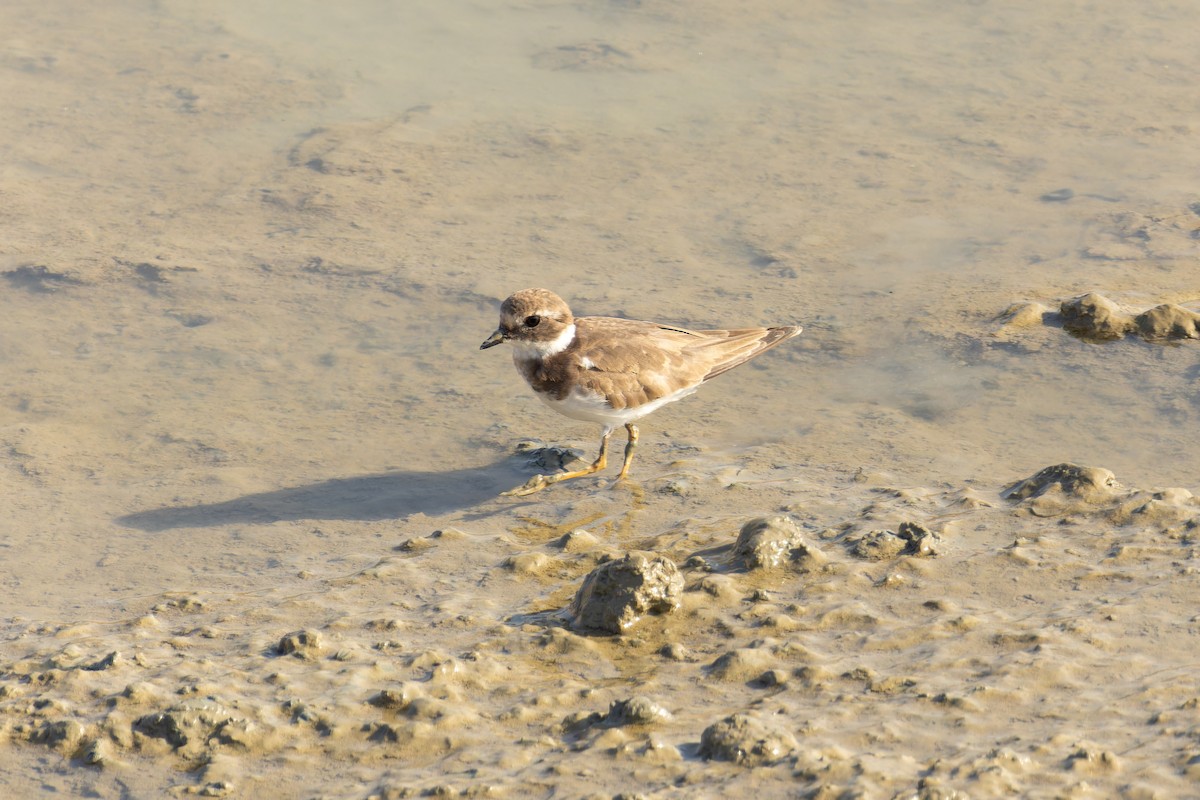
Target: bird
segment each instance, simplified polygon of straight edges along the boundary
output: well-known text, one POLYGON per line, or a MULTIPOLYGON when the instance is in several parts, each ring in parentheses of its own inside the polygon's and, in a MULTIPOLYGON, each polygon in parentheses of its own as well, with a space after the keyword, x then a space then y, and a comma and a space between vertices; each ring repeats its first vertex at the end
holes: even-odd
POLYGON ((629 435, 617 481, 627 478, 640 433, 634 422, 671 402, 690 396, 702 384, 801 333, 801 325, 711 330, 693 330, 654 322, 599 316, 574 317, 566 301, 547 289, 533 288, 516 292, 502 302, 498 327, 480 346, 481 351, 508 342, 512 347, 515 367, 540 400, 567 417, 600 424, 603 428, 598 457, 591 465, 578 470, 533 476, 523 485, 501 494, 505 496, 527 496, 560 482, 590 475, 606 468, 609 437, 622 424, 629 435))

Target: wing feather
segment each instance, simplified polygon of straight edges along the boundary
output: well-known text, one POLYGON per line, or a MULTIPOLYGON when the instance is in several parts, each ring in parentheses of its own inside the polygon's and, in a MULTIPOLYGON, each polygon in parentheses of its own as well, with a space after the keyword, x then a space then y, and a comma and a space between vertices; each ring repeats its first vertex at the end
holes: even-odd
POLYGON ((694 331, 647 322, 603 317, 576 318, 581 347, 578 355, 588 366, 578 374, 578 380, 587 390, 607 397, 613 408, 620 409, 653 401, 699 384, 741 364, 800 332, 799 327, 756 328, 694 331))

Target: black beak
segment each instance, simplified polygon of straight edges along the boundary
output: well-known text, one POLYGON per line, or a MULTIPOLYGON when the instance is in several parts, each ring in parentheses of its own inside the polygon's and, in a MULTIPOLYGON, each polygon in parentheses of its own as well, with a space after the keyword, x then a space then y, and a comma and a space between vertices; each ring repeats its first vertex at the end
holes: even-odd
POLYGON ((501 329, 497 329, 491 336, 480 345, 481 350, 495 346, 507 340, 507 336, 501 329))

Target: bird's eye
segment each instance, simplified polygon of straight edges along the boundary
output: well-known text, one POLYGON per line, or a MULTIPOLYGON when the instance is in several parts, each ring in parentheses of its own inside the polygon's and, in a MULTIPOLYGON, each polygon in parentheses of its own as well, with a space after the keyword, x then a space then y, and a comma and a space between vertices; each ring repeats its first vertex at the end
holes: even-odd
POLYGON ((536 315, 532 315, 525 318, 524 323, 526 327, 532 328, 537 326, 540 321, 540 317, 536 315))

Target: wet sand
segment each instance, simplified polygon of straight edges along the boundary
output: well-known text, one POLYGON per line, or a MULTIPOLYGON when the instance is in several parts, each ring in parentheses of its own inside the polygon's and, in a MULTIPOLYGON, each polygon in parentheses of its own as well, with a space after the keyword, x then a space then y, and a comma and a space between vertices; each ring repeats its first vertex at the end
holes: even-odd
POLYGON ((0 360, 9 378, 0 399, 2 613, 0 631, 0 794, 158 797, 657 796, 1175 797, 1191 794, 1200 760, 1200 705, 1194 683, 1200 340, 1200 237, 1194 107, 1196 10, 1164 1, 1134 8, 905 4, 569 4, 324 11, 301 3, 258 16, 216 4, 121 2, 96 10, 17 2, 2 9, 0 360), (593 458, 599 432, 543 408, 499 349, 479 352, 503 297, 524 286, 550 287, 581 313, 649 318, 696 328, 803 323, 803 335, 646 420, 630 483, 610 485, 616 469, 520 499, 497 497, 532 474, 530 447, 557 445, 593 458), (646 567, 654 600, 595 591, 614 570, 646 567))

